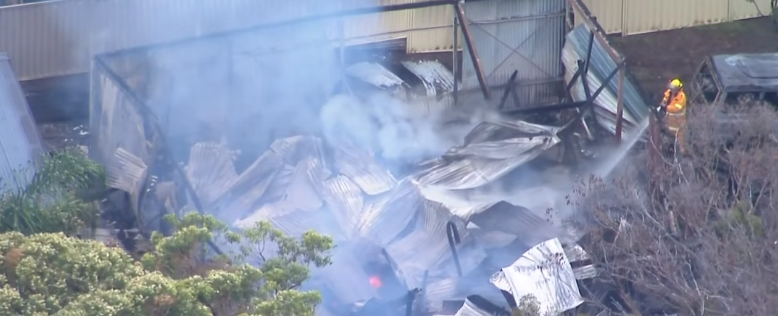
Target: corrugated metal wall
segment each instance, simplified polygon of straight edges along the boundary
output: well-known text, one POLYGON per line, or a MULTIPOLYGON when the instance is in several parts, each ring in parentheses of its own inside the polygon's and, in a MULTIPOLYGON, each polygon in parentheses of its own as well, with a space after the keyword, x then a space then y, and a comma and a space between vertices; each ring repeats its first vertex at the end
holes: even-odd
POLYGON ((11 68, 7 54, 0 53, 0 193, 25 187, 34 173, 34 166, 30 164, 44 153, 42 142, 20 86, 11 68))
POLYGON ((771 12, 770 0, 756 0, 752 3, 746 0, 653 0, 649 1, 641 0, 582 0, 608 34, 620 33, 624 35, 629 35, 688 27, 707 24, 726 22, 763 16, 771 12))
MULTIPOLYGON (((8 51, 20 81, 87 72, 91 56, 112 51, 238 29, 311 15, 361 7, 419 1, 425 0, 386 0, 364 1, 352 0, 330 1, 305 0, 287 1, 226 0, 63 0, 4 7, 0 7, 0 51, 8 51)), ((453 14, 450 8, 441 6, 434 8, 383 13, 343 19, 343 30, 335 29, 330 32, 332 40, 337 40, 342 33, 353 43, 392 38, 408 37, 408 51, 423 52, 450 49, 452 44, 451 29, 453 14)))
MULTIPOLYGON (((522 87, 518 93, 523 104, 535 104, 556 101, 548 99, 556 96, 555 89, 564 72, 560 59, 565 33, 565 0, 494 0, 466 4, 466 15, 470 23, 473 40, 489 85, 505 85, 513 72, 518 70, 518 82, 522 87)), ((463 77, 463 88, 473 88, 478 86, 475 70, 470 61, 469 53, 465 50, 463 77)))

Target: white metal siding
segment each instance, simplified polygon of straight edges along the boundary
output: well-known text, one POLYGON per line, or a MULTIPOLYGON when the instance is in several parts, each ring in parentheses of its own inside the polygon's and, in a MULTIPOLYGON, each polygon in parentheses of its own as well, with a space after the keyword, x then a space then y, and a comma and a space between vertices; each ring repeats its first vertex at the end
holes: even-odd
MULTIPOLYGON (((232 0, 63 0, 13 6, 0 7, 0 51, 8 52, 20 81, 85 72, 89 71, 89 59, 96 54, 239 29, 312 15, 360 7, 411 2, 413 0, 382 0, 378 3, 354 0, 326 1, 308 0, 282 1, 232 0)), ((344 18, 342 34, 355 41, 367 41, 391 38, 409 37, 409 51, 428 51, 443 50, 452 45, 451 31, 445 28, 451 24, 451 9, 443 6, 426 9, 408 10, 344 18), (414 28, 424 28, 429 30, 410 32, 414 28)), ((340 31, 333 30, 331 40, 338 40, 340 31)))
POLYGON ((745 0, 653 0, 649 1, 639 0, 571 0, 582 2, 597 19, 607 34, 621 33, 625 35, 629 35, 682 28, 708 24, 714 24, 764 16, 769 15, 771 11, 770 0, 756 0, 752 2, 745 0))
POLYGON ((42 143, 33 119, 28 107, 20 86, 9 64, 8 57, 4 54, 0 54, 0 193, 25 187, 33 175, 32 162, 44 152, 42 143))
MULTIPOLYGON (((518 83, 528 84, 552 81, 562 77, 561 54, 564 35, 565 0, 528 0, 524 1, 506 0, 495 0, 467 4, 465 13, 470 21, 472 37, 489 85, 505 85, 514 71, 518 70, 518 83)), ((542 102, 543 96, 553 94, 549 85, 538 85, 528 90, 519 90, 520 97, 525 98, 525 102, 542 102)), ((475 74, 475 70, 470 62, 469 53, 465 51, 463 78, 464 88, 472 88, 478 85, 475 74)))

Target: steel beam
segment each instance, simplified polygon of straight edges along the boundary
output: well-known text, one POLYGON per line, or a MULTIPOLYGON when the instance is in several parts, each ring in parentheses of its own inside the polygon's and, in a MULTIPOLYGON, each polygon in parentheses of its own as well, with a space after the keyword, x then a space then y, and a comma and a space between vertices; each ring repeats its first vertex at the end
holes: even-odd
POLYGON ((462 5, 462 1, 454 5, 454 8, 458 18, 465 42, 467 46, 472 63, 476 72, 477 79, 481 88, 483 95, 486 100, 491 100, 491 94, 488 86, 485 80, 485 75, 472 39, 468 21, 466 18, 462 5))
POLYGON ((453 24, 453 44, 452 69, 454 79, 453 86, 453 101, 456 106, 458 99, 459 82, 458 79, 460 71, 459 67, 458 44, 459 46, 458 39, 459 36, 458 31, 458 25, 459 21, 455 13, 453 24))
POLYGON ((509 79, 507 85, 505 89, 502 97, 500 101, 498 109, 503 110, 506 103, 509 95, 513 93, 512 88, 518 74, 518 70, 517 70, 512 73, 512 74, 509 79))

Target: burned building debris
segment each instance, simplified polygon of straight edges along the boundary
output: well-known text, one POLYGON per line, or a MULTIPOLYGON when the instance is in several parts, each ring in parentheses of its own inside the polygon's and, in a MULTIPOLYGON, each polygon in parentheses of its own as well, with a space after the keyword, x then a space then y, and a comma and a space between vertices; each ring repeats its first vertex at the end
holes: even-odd
MULTIPOLYGON (((515 72, 505 87, 487 87, 486 81, 502 80, 505 68, 497 76, 485 77, 471 39, 466 42, 473 65, 465 67, 475 85, 462 87, 455 74, 438 61, 401 59, 391 65, 370 61, 342 64, 331 44, 316 37, 325 37, 325 25, 310 23, 304 28, 314 30, 299 38, 285 26, 270 27, 196 41, 97 56, 94 65, 92 130, 95 147, 89 154, 108 166, 111 185, 129 193, 130 206, 143 230, 161 230, 162 216, 195 210, 212 215, 240 230, 264 220, 293 237, 312 230, 332 236, 338 246, 331 266, 314 271, 309 286, 322 291, 325 301, 319 314, 342 315, 381 306, 402 311, 392 303, 419 288, 412 305, 415 311, 471 310, 509 309, 511 304, 503 290, 489 281, 494 272, 510 267, 529 249, 550 240, 573 250, 580 233, 564 223, 575 212, 564 204, 564 194, 573 182, 571 169, 556 162, 552 168, 527 167, 560 152, 568 153, 569 136, 581 124, 588 133, 591 112, 601 92, 615 93, 609 77, 591 84, 582 79, 585 95, 576 94, 578 78, 589 78, 588 67, 576 68, 561 104, 529 103, 549 99, 549 92, 537 97, 513 90, 522 76, 515 72), (498 88, 514 96, 514 108, 508 108, 487 96, 498 88), (551 117, 554 124, 532 121, 527 117, 538 113, 551 117), (553 219, 548 219, 548 209, 561 210, 553 219)), ((561 265, 581 279, 591 275, 593 267, 574 267, 561 265)), ((549 79, 562 85, 561 61, 557 78, 549 79)), ((489 60, 493 73, 502 63, 489 60)))

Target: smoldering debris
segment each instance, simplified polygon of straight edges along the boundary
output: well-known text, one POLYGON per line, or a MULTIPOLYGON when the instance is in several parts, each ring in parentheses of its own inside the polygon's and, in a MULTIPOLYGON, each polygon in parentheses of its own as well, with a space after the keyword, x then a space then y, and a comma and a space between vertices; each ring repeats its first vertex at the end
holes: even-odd
MULTIPOLYGON (((390 299, 416 288, 427 289, 428 294, 419 308, 434 310, 442 308, 443 301, 462 300, 471 295, 480 295, 502 306, 500 291, 488 283, 489 275, 517 259, 521 253, 534 244, 537 238, 528 238, 528 231, 547 230, 541 218, 526 209, 503 201, 469 204, 465 197, 458 205, 446 197, 455 191, 470 190, 489 185, 559 142, 555 128, 514 121, 500 120, 481 124, 466 135, 464 145, 452 147, 436 159, 426 162, 422 171, 397 178, 386 169, 374 152, 348 141, 330 142, 311 135, 300 135, 277 140, 244 171, 237 173, 233 164, 234 152, 220 143, 197 143, 192 148, 186 174, 204 204, 207 212, 239 229, 251 227, 264 219, 291 236, 299 236, 309 229, 331 235, 341 250, 330 267, 314 271, 313 281, 328 289, 338 304, 353 304, 355 300, 390 299), (376 284, 375 277, 382 279, 379 284, 397 284, 391 292, 376 284), (355 244, 382 250, 368 256, 364 254, 366 248, 355 244), (496 252, 507 254, 507 260, 490 256, 496 252)), ((551 230, 537 236, 545 238, 551 230)))

